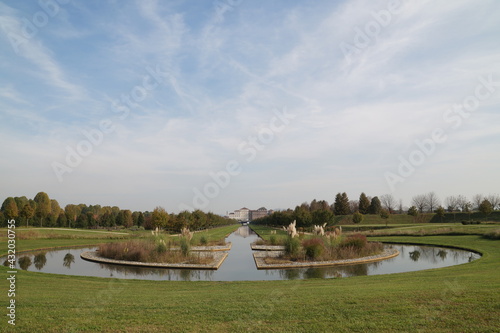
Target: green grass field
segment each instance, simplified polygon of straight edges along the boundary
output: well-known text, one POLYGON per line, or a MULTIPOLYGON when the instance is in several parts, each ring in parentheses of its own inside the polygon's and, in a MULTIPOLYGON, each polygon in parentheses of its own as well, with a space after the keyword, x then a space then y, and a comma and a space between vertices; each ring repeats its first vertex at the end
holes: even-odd
MULTIPOLYGON (((18 272, 16 286, 16 328, 10 327, 4 314, 0 323, 0 332, 497 332, 500 325, 500 240, 486 240, 478 235, 408 236, 377 237, 373 240, 449 245, 473 249, 484 254, 481 259, 468 264, 438 269, 407 273, 334 279, 244 282, 179 282, 126 280, 56 275, 22 271, 18 272)), ((86 239, 55 239, 19 240, 18 249, 35 248, 53 243, 59 246, 64 242, 114 241, 106 238, 86 239)), ((3 282, 2 303, 7 304, 7 283, 3 282)), ((7 268, 2 266, 0 271, 6 277, 7 268)), ((6 254, 5 244, 0 252, 6 254)))

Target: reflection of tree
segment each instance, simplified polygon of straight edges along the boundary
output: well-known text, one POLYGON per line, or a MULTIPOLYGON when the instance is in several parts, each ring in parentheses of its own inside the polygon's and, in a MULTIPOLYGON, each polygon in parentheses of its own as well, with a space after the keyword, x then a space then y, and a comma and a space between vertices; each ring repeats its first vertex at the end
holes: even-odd
POLYGON ((67 253, 64 258, 63 261, 63 266, 69 268, 71 268, 71 264, 75 262, 74 257, 75 256, 70 253, 67 253))
POLYGON ((32 263, 31 258, 27 256, 23 256, 18 260, 20 268, 24 270, 26 270, 30 267, 32 263))
POLYGON ((46 254, 47 253, 39 253, 34 256, 34 261, 35 267, 39 270, 41 270, 45 265, 47 261, 46 254))
POLYGON ((351 265, 345 266, 341 268, 342 272, 347 276, 364 276, 368 275, 368 265, 366 264, 357 264, 355 265, 351 265))
POLYGON ((306 269, 306 271, 304 273, 304 278, 325 278, 325 270, 320 268, 314 268, 313 267, 306 269))
POLYGON ((419 259, 421 253, 419 252, 421 251, 416 250, 415 251, 409 252, 410 259, 413 261, 417 262, 419 259))
POLYGON ((116 272, 125 276, 132 275, 143 277, 150 277, 148 276, 156 277, 161 277, 167 280, 179 281, 182 280, 186 281, 195 280, 212 280, 213 270, 200 270, 178 269, 155 268, 134 266, 105 264, 99 263, 100 268, 106 270, 112 274, 116 272))
POLYGON ((439 250, 437 254, 437 256, 439 256, 442 260, 446 259, 447 253, 445 250, 439 250))
POLYGON ((280 269, 282 270, 278 270, 280 277, 284 279, 290 280, 299 279, 300 277, 300 270, 296 269, 280 269))

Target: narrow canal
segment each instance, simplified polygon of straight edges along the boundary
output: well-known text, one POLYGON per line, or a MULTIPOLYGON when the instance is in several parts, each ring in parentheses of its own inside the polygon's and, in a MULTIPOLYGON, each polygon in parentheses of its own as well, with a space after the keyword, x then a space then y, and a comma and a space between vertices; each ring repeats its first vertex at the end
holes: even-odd
MULTIPOLYGON (((79 257, 82 252, 95 250, 95 248, 73 249, 60 249, 48 251, 18 254, 16 266, 20 269, 31 271, 59 274, 118 278, 129 279, 188 281, 210 281, 277 280, 319 278, 329 278, 396 273, 413 271, 450 266, 469 262, 479 258, 478 254, 469 251, 429 246, 399 245, 387 245, 393 246, 400 251, 400 255, 391 259, 373 263, 343 266, 289 269, 257 270, 250 245, 259 238, 248 226, 241 226, 238 230, 227 237, 226 241, 232 243, 232 248, 221 267, 217 271, 207 270, 168 269, 147 268, 97 263, 86 261, 79 257)), ((6 258, 0 258, 2 263, 6 258)))

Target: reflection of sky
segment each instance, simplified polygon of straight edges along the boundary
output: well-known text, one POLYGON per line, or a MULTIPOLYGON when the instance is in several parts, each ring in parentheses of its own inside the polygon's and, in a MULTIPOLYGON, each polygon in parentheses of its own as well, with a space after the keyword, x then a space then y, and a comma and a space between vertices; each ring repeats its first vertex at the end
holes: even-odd
MULTIPOLYGON (((86 261, 80 258, 80 254, 85 251, 91 251, 96 248, 70 249, 21 254, 17 256, 18 262, 16 263, 18 268, 22 257, 28 258, 31 262, 26 270, 58 274, 121 278, 129 279, 198 281, 202 280, 215 281, 262 280, 279 280, 313 278, 329 278, 397 273, 443 267, 469 262, 470 258, 476 259, 480 256, 468 251, 425 246, 403 245, 388 245, 396 248, 401 253, 397 257, 379 262, 367 264, 330 267, 275 270, 257 270, 251 251, 250 244, 258 238, 253 232, 248 233, 242 226, 239 233, 234 233, 225 240, 232 243, 232 248, 223 264, 217 271, 208 270, 161 269, 102 264, 86 261), (419 251, 418 261, 410 260, 410 252, 419 251)), ((2 257, 1 262, 6 259, 2 257)))

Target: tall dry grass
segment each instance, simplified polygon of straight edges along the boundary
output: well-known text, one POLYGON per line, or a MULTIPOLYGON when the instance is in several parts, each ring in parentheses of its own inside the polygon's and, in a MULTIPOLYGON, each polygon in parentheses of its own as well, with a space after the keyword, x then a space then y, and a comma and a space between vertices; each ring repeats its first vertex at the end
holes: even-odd
POLYGON ((124 242, 100 244, 99 249, 99 255, 105 258, 117 260, 132 261, 155 263, 205 263, 212 260, 214 258, 209 254, 200 255, 183 251, 177 247, 173 247, 171 242, 166 242, 162 239, 157 241, 153 240, 132 240, 124 242))
POLYGON ((335 238, 319 236, 302 240, 302 241, 288 237, 288 240, 285 244, 285 250, 282 259, 291 260, 308 261, 306 260, 322 261, 345 260, 375 255, 381 253, 384 248, 383 244, 378 242, 368 242, 366 236, 359 234, 348 236, 343 236, 335 238), (292 241, 296 244, 291 245, 292 241))

